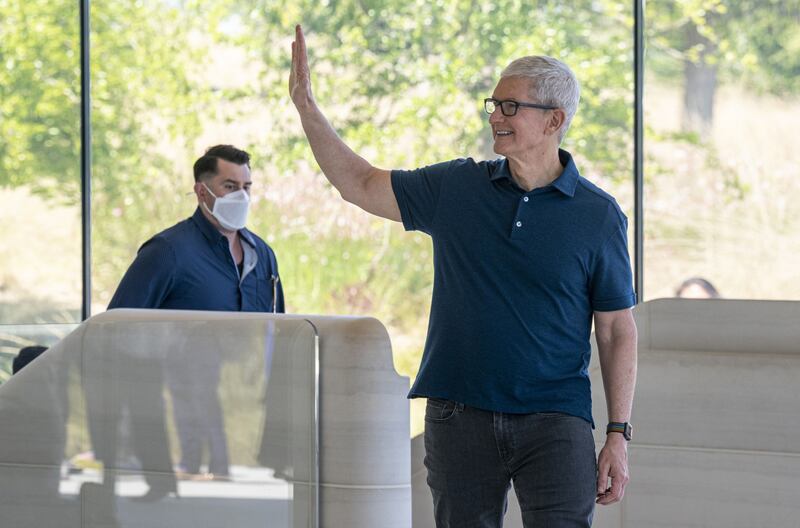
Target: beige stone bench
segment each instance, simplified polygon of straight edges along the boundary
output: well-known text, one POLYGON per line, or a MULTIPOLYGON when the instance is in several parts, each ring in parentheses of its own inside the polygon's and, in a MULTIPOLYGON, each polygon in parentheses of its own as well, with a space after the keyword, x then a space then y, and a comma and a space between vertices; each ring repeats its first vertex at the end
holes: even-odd
POLYGON ((279 528, 339 527, 358 528, 410 528, 411 514, 408 380, 395 373, 388 334, 380 322, 372 318, 143 310, 115 310, 93 317, 0 387, 0 526, 79 528, 122 526, 272 526, 279 528), (125 452, 120 414, 139 412, 142 449, 159 457, 162 465, 147 471, 155 481, 173 482, 172 466, 178 460, 167 382, 170 359, 181 353, 181 364, 222 369, 220 386, 199 389, 218 393, 223 408, 231 471, 231 480, 213 481, 178 480, 179 498, 170 495, 148 504, 130 500, 148 491, 140 470, 120 467, 109 473, 91 469, 70 475, 61 466, 81 449, 119 444, 116 452, 125 452), (111 473, 116 487, 99 485, 111 473))
MULTIPOLYGON (((639 374, 633 415, 634 439, 629 450, 631 479, 624 501, 620 505, 597 509, 595 527, 715 527, 736 528, 800 526, 800 303, 772 301, 660 299, 640 305, 635 310, 639 334, 639 374)), ((592 368, 594 418, 599 425, 606 422, 605 402, 598 368, 592 368)), ((603 436, 597 431, 598 446, 603 436)))

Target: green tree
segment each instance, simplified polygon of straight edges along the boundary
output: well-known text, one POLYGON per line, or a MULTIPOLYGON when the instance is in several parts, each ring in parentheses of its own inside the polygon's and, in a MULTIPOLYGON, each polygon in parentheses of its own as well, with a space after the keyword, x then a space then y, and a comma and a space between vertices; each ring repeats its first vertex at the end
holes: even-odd
MULTIPOLYGON (((185 159, 200 128, 201 104, 207 98, 199 88, 197 69, 204 47, 191 41, 190 34, 203 26, 203 19, 190 3, 179 9, 174 2, 92 2, 91 27, 93 254, 96 286, 103 297, 112 289, 145 233, 155 232, 174 211, 173 192, 185 169, 185 159)), ((58 203, 76 205, 80 203, 80 53, 78 8, 76 2, 0 0, 0 187, 24 186, 58 203)))
POLYGON ((719 84, 724 81, 741 82, 756 90, 782 94, 797 94, 800 88, 800 0, 678 0, 673 2, 648 4, 647 16, 648 24, 647 37, 653 71, 663 79, 679 76, 683 79, 684 102, 683 107, 683 130, 706 135, 712 123, 715 95, 719 84))
MULTIPOLYGON (((317 97, 333 114, 334 123, 353 148, 373 154, 372 161, 387 166, 413 166, 462 155, 493 157, 481 101, 490 94, 503 67, 512 59, 525 54, 549 54, 570 64, 582 82, 582 106, 565 144, 580 155, 586 170, 612 178, 628 178, 630 171, 630 142, 632 91, 632 20, 628 4, 612 1, 582 1, 567 6, 557 1, 525 2, 510 0, 482 3, 471 0, 448 0, 399 2, 395 0, 347 0, 321 3, 303 0, 286 5, 264 0, 233 5, 231 12, 248 28, 237 42, 262 54, 266 72, 259 93, 275 108, 286 104, 285 73, 288 69, 287 38, 293 34, 294 23, 302 23, 308 36, 317 97), (273 72, 282 72, 277 81, 273 72)), ((304 139, 291 121, 285 125, 285 144, 271 153, 285 170, 292 170, 299 157, 309 159, 304 139)))

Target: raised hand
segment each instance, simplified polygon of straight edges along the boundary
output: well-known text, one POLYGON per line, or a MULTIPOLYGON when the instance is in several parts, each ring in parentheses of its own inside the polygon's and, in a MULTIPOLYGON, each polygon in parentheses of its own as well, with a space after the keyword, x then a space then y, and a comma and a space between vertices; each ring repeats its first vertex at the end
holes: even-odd
POLYGON ((313 97, 311 88, 310 73, 305 41, 301 26, 298 24, 295 29, 295 40, 292 44, 292 63, 289 81, 289 90, 290 96, 293 102, 298 109, 303 108, 313 103, 313 97))

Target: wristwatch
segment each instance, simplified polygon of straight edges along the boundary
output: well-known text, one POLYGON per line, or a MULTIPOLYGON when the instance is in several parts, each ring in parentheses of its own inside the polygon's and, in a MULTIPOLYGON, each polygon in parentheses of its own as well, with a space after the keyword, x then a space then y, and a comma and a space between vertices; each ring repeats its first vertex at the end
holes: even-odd
POLYGON ((613 433, 618 433, 622 434, 626 441, 630 441, 632 437, 632 427, 630 423, 626 422, 610 422, 607 427, 606 434, 613 433))

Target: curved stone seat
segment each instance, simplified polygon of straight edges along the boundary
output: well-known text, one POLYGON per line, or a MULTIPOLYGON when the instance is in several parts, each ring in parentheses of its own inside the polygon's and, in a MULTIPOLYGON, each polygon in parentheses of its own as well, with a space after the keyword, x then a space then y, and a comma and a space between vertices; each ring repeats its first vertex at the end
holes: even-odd
POLYGON ((408 381, 394 371, 388 334, 382 324, 374 318, 127 309, 110 311, 91 318, 0 387, 0 526, 210 526, 341 527, 410 527, 411 518, 408 381), (204 402, 219 400, 230 462, 230 476, 174 474, 182 443, 174 396, 183 389, 204 402), (149 503, 133 499, 161 486, 180 495, 165 493, 149 503), (81 451, 95 450, 96 461, 81 451))

